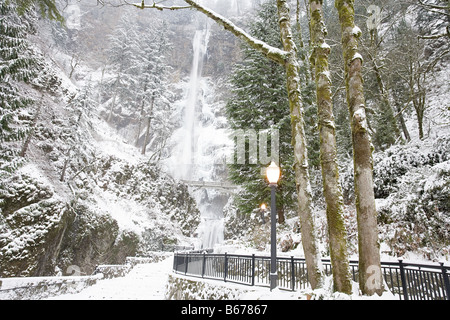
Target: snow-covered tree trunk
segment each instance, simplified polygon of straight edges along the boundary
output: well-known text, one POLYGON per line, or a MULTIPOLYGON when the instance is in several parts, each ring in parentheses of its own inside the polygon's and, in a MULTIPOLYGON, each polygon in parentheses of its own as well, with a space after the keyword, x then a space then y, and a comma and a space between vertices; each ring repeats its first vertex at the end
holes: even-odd
POLYGON ((138 125, 137 134, 135 142, 135 146, 138 147, 139 143, 139 140, 141 136, 141 131, 143 115, 144 105, 144 101, 142 101, 141 104, 139 112, 139 116, 138 125))
POLYGON ((367 122, 365 108, 365 101, 363 88, 362 65, 363 61, 362 57, 358 52, 358 38, 361 34, 360 29, 354 24, 354 0, 335 0, 335 6, 339 13, 342 35, 343 53, 344 57, 347 100, 350 116, 352 135, 354 166, 355 191, 358 229, 359 273, 359 283, 361 291, 366 295, 381 294, 383 290, 383 279, 380 264, 380 251, 378 239, 377 218, 375 203, 373 179, 373 161, 372 156, 373 148, 367 122))
POLYGON ((112 101, 108 116, 107 121, 108 122, 110 122, 112 118, 113 111, 115 107, 116 100, 119 88, 118 89, 119 85, 121 76, 121 69, 120 69, 115 82, 114 88, 114 92, 112 101))
POLYGON ((293 39, 291 24, 290 11, 286 0, 277 0, 277 4, 279 19, 281 38, 284 48, 288 55, 284 64, 286 71, 288 95, 291 113, 291 120, 293 139, 294 155, 295 159, 294 166, 298 196, 298 210, 300 218, 302 240, 308 272, 308 279, 312 288, 314 289, 322 286, 323 275, 315 225, 312 207, 312 199, 310 182, 308 168, 308 161, 306 140, 303 121, 299 66, 297 58, 297 49, 293 39))
POLYGON ((148 117, 148 121, 146 130, 144 142, 142 151, 142 155, 145 155, 146 151, 147 145, 149 142, 149 137, 150 131, 151 121, 153 114, 154 101, 155 99, 154 94, 152 97, 150 109, 148 117))
POLYGON ((25 157, 26 154, 28 150, 29 145, 31 141, 31 140, 35 134, 35 130, 41 113, 42 102, 41 100, 38 104, 37 109, 32 122, 29 132, 25 141, 19 154, 20 157, 25 157))
POLYGON ((337 161, 337 151, 335 129, 335 123, 333 113, 331 85, 328 57, 331 50, 325 41, 325 37, 327 32, 323 17, 323 0, 311 0, 310 5, 311 27, 311 45, 313 50, 311 58, 311 61, 315 68, 315 73, 319 124, 320 146, 320 160, 322 171, 323 185, 324 195, 327 206, 327 220, 330 243, 330 255, 333 274, 333 278, 334 290, 350 294, 352 290, 351 279, 347 250, 346 232, 343 215, 343 199, 342 192, 339 180, 339 173, 337 161))

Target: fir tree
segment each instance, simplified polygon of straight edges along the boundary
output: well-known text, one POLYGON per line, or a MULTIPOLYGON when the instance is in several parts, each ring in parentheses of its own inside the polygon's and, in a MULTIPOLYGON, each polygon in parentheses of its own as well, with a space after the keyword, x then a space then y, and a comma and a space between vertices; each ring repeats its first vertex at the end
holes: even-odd
POLYGON ((33 68, 35 61, 32 56, 29 49, 29 44, 26 38, 28 25, 26 17, 19 17, 12 2, 4 0, 0 0, 0 147, 1 151, 0 162, 0 172, 12 172, 21 162, 17 155, 18 150, 10 143, 19 140, 24 137, 27 128, 21 124, 18 116, 22 110, 33 103, 33 100, 20 91, 20 82, 29 82, 35 75, 33 68))
POLYGON ((64 21, 64 19, 57 7, 55 0, 9 0, 17 4, 16 8, 18 13, 22 15, 28 10, 35 6, 39 7, 42 16, 47 18, 51 20, 56 20, 62 22, 64 21))
MULTIPOLYGON (((295 208, 296 200, 292 195, 296 192, 294 173, 292 169, 293 161, 293 154, 291 142, 291 130, 289 104, 286 94, 285 81, 286 77, 284 69, 278 64, 268 60, 260 53, 244 45, 243 49, 244 61, 237 65, 231 80, 232 90, 232 96, 226 107, 226 112, 231 128, 236 130, 240 129, 244 130, 253 129, 257 132, 271 128, 277 128, 280 134, 279 155, 283 177, 277 190, 277 204, 279 219, 282 223, 284 216, 284 211, 295 208)), ((236 198, 236 203, 242 213, 249 214, 263 203, 270 203, 270 192, 262 174, 263 170, 268 164, 250 164, 248 160, 245 164, 230 164, 230 179, 235 183, 242 186, 243 190, 236 198)), ((251 25, 250 29, 253 35, 274 46, 282 47, 279 36, 280 32, 277 18, 277 8, 271 2, 262 5, 257 18, 251 25)), ((248 152, 245 159, 249 159, 248 152)))
POLYGON ((114 76, 110 80, 106 82, 104 89, 104 93, 112 93, 106 98, 110 99, 107 120, 111 122, 114 112, 122 112, 119 106, 132 104, 127 109, 135 110, 135 99, 129 95, 129 89, 138 85, 136 76, 138 71, 136 64, 132 62, 138 58, 135 48, 138 46, 138 36, 136 32, 136 24, 131 15, 125 14, 120 20, 114 32, 109 38, 110 47, 107 52, 109 60, 109 68, 114 76))
POLYGON ((106 82, 103 88, 104 95, 107 101, 107 119, 119 128, 126 127, 130 124, 136 126, 125 129, 133 132, 130 138, 131 142, 142 148, 142 153, 145 154, 147 146, 154 147, 154 157, 160 158, 161 150, 170 134, 171 125, 169 124, 171 112, 170 95, 167 77, 171 69, 166 60, 167 53, 170 48, 167 26, 154 19, 151 26, 142 27, 131 13, 125 13, 109 39, 110 47, 107 53, 109 60, 109 68, 112 75, 106 82))
POLYGON ((136 91, 137 115, 139 124, 137 130, 136 145, 143 144, 143 151, 151 141, 148 139, 142 139, 144 126, 142 124, 145 119, 152 119, 151 123, 153 135, 153 140, 160 140, 170 135, 170 126, 168 122, 171 110, 169 99, 168 82, 167 77, 171 69, 166 62, 166 56, 170 46, 167 33, 167 26, 163 23, 160 27, 148 28, 145 31, 141 30, 141 39, 139 47, 135 49, 139 51, 135 54, 138 58, 135 62, 138 68, 137 79, 138 86, 134 88, 136 91))

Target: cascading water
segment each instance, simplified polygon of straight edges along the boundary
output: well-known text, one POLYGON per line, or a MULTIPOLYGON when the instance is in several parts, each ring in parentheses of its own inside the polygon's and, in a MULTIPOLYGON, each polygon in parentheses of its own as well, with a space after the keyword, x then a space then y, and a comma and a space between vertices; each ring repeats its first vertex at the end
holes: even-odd
MULTIPOLYGON (((195 31, 192 43, 193 49, 192 67, 189 80, 184 88, 186 96, 178 103, 182 116, 182 127, 175 132, 173 138, 175 144, 171 158, 167 164, 174 178, 181 180, 196 181, 215 181, 217 177, 217 164, 222 156, 219 149, 223 146, 219 143, 229 138, 225 132, 216 128, 213 109, 218 106, 213 103, 215 96, 211 79, 202 76, 203 65, 207 55, 210 30, 207 23, 197 23, 201 26, 195 31)), ((224 229, 223 208, 229 197, 213 189, 192 189, 191 192, 195 198, 201 214, 201 222, 198 229, 198 239, 197 248, 212 248, 223 241, 224 235, 224 229)))
POLYGON ((204 58, 206 54, 209 37, 209 29, 204 29, 202 30, 196 30, 193 41, 193 61, 189 84, 188 94, 185 106, 183 126, 182 128, 183 136, 180 147, 181 147, 180 166, 181 172, 179 172, 180 178, 187 180, 193 179, 193 166, 196 162, 195 156, 197 148, 196 147, 196 143, 199 134, 196 129, 198 126, 198 122, 196 109, 198 100, 201 76, 204 58))

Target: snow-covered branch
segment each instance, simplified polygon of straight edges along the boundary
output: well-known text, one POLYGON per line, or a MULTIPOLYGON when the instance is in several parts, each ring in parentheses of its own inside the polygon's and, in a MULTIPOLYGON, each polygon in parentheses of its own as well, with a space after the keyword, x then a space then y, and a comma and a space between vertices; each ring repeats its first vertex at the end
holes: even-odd
POLYGON ((425 8, 429 9, 446 10, 450 10, 450 6, 448 5, 439 5, 431 3, 426 3, 422 0, 418 0, 419 4, 425 8))
POLYGON ((133 5, 141 9, 151 8, 156 9, 161 11, 166 10, 175 10, 188 9, 192 7, 190 6, 165 6, 157 4, 154 1, 152 5, 146 5, 144 0, 140 3, 134 3, 133 5))
POLYGON ((191 0, 183 0, 190 6, 162 6, 155 3, 155 2, 151 5, 146 5, 143 0, 141 3, 134 3, 133 5, 141 9, 150 8, 161 10, 175 10, 192 8, 204 14, 245 42, 255 49, 259 51, 272 60, 283 65, 284 65, 289 53, 280 49, 273 47, 262 41, 253 37, 244 30, 235 25, 234 23, 217 13, 201 5, 197 1, 191 0))
POLYGON ((224 17, 209 9, 204 7, 195 1, 193 0, 183 0, 197 10, 203 13, 207 16, 242 40, 246 42, 253 48, 261 52, 266 56, 274 61, 284 65, 286 60, 289 53, 280 49, 273 47, 262 41, 254 38, 242 29, 238 27, 232 22, 224 17))

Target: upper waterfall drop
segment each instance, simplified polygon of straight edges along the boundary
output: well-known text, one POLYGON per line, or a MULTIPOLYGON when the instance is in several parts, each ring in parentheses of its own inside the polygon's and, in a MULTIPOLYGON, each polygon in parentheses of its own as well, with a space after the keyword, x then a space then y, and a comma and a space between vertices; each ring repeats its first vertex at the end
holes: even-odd
MULTIPOLYGON (((207 21, 201 19, 197 21, 198 28, 193 33, 192 44, 192 59, 191 70, 188 78, 180 83, 184 97, 177 102, 177 107, 181 121, 181 126, 174 134, 172 138, 172 157, 165 162, 173 177, 178 180, 197 181, 213 181, 223 178, 217 175, 218 165, 223 157, 223 143, 228 137, 223 129, 218 129, 216 114, 220 104, 216 100, 215 84, 212 78, 203 76, 203 68, 207 58, 210 35, 210 26, 207 21)), ((191 188, 190 190, 196 201, 201 214, 201 222, 197 230, 196 248, 212 248, 217 244, 223 242, 224 235, 223 208, 228 198, 215 190, 197 189, 191 188)))
POLYGON ((177 162, 177 168, 174 173, 174 177, 184 180, 198 179, 195 176, 195 167, 198 163, 197 156, 200 151, 198 147, 199 132, 198 128, 199 124, 198 116, 201 111, 201 106, 199 106, 203 65, 207 52, 210 33, 209 27, 195 31, 194 37, 192 42, 193 50, 193 59, 191 72, 188 85, 188 91, 184 106, 183 119, 183 124, 179 134, 180 138, 178 143, 176 152, 177 162))

